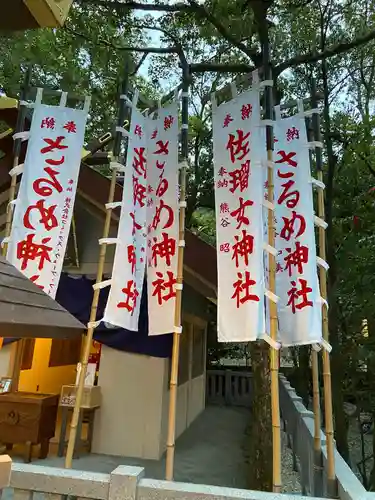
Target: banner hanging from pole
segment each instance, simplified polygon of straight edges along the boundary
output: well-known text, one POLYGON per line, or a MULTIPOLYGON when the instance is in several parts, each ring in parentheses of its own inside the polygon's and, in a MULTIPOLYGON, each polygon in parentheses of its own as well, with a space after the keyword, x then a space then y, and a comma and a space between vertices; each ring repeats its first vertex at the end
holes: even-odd
POLYGON ((278 303, 279 339, 283 346, 301 345, 319 343, 322 339, 322 300, 320 294, 317 271, 317 259, 314 226, 313 196, 308 143, 304 116, 300 115, 282 119, 278 110, 275 126, 275 170, 274 181, 275 185, 276 227, 276 247, 278 251, 276 267, 276 292, 280 299, 278 303))
POLYGON ((260 118, 259 89, 255 88, 243 93, 232 100, 217 107, 213 99, 213 121, 214 167, 218 272, 218 340, 222 342, 234 342, 253 341, 265 334, 264 299, 265 288, 264 275, 263 248, 264 234, 262 207, 263 200, 264 170, 263 166, 267 159, 260 118))
POLYGON ((23 173, 15 206, 12 228, 9 240, 7 259, 11 263, 50 296, 55 298, 63 264, 73 211, 88 111, 39 104, 35 104, 24 168, 15 169, 14 176, 23 173))
POLYGON ((167 334, 174 331, 174 319, 176 296, 177 271, 179 223, 178 188, 178 103, 176 99, 172 104, 164 108, 159 108, 156 120, 149 119, 148 148, 147 209, 147 267, 149 335, 167 334))
POLYGON ((146 125, 147 119, 133 105, 126 163, 121 210, 112 275, 111 286, 103 320, 108 323, 133 331, 137 331, 142 291, 144 279, 146 260, 146 210, 147 184, 147 136, 146 125))

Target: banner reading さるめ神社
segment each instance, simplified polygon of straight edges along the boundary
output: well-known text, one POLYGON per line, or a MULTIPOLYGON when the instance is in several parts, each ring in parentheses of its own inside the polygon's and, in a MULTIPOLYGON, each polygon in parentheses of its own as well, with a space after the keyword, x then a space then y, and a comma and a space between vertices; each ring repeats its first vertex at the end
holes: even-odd
POLYGON ((20 186, 15 206, 12 227, 8 245, 7 260, 54 299, 55 297, 63 264, 73 211, 87 116, 87 111, 39 104, 35 104, 28 145, 20 186))
POLYGON ((276 293, 279 298, 278 307, 279 341, 285 346, 319 343, 322 339, 322 300, 320 294, 317 270, 317 261, 314 222, 313 200, 309 153, 305 121, 304 117, 297 115, 286 119, 277 118, 274 130, 275 135, 274 168, 276 235, 276 247, 278 251, 276 266, 276 293))
POLYGON ((218 284, 218 340, 224 342, 254 341, 265 334, 264 294, 265 290, 263 252, 264 241, 263 218, 263 207, 264 164, 266 160, 266 149, 260 118, 259 89, 250 89, 229 102, 213 107, 214 170, 217 246, 218 284))
POLYGON ((148 305, 149 329, 149 335, 167 334, 174 331, 174 323, 176 300, 176 295, 179 223, 178 184, 178 103, 177 100, 163 108, 159 108, 156 120, 149 119, 147 185, 147 232, 148 236, 147 249, 148 305))

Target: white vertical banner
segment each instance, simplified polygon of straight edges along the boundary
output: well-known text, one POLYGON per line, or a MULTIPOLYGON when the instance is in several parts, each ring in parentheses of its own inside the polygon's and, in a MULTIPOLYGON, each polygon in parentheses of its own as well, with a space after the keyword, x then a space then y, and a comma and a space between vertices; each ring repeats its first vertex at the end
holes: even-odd
POLYGON ((266 159, 264 136, 260 123, 259 89, 252 89, 217 107, 213 101, 213 126, 215 194, 218 274, 218 340, 222 342, 234 342, 253 341, 265 334, 264 301, 265 286, 264 279, 263 245, 264 233, 262 207, 264 192, 264 169, 263 164, 266 159))
POLYGON ((321 313, 322 303, 318 282, 312 187, 309 154, 309 149, 304 116, 297 115, 283 120, 278 115, 275 126, 274 174, 276 218, 276 247, 278 251, 276 267, 276 292, 278 296, 279 339, 283 346, 302 345, 322 342, 322 317, 321 313))
POLYGON ((178 104, 176 100, 171 104, 158 110, 157 120, 149 119, 148 150, 147 213, 147 267, 148 301, 149 335, 167 334, 174 331, 174 319, 175 311, 177 273, 179 222, 178 187, 178 104))
POLYGON ((104 315, 103 321, 133 331, 137 331, 146 262, 146 215, 147 181, 147 120, 133 105, 128 145, 122 201, 110 291, 104 315))
POLYGON ((55 298, 62 268, 72 218, 87 117, 87 111, 39 104, 35 104, 29 139, 18 196, 16 200, 12 227, 7 254, 7 259, 50 296, 55 298))

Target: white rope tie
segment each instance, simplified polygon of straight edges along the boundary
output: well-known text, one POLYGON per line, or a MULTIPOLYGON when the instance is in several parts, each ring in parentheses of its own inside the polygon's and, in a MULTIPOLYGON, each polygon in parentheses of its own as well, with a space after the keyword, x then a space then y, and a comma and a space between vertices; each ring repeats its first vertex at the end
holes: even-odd
POLYGON ((94 284, 93 287, 94 290, 100 290, 109 286, 112 284, 112 279, 108 279, 110 280, 107 280, 100 282, 94 284))

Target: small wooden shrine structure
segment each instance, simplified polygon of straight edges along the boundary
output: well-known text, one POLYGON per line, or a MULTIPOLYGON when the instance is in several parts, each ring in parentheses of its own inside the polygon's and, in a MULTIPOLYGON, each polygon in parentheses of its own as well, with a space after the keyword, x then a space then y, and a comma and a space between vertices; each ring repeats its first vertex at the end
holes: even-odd
POLYGON ((80 337, 83 332, 84 326, 55 301, 36 286, 4 258, 0 256, 0 333, 2 337, 13 338, 61 338, 66 339, 80 337))
POLYGON ((69 12, 73 0, 12 0, 12 2, 6 2, 6 7, 0 19, 0 30, 15 31, 46 27, 55 28, 63 25, 69 12))

